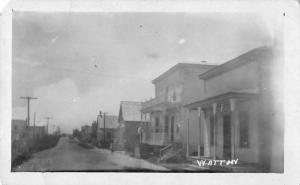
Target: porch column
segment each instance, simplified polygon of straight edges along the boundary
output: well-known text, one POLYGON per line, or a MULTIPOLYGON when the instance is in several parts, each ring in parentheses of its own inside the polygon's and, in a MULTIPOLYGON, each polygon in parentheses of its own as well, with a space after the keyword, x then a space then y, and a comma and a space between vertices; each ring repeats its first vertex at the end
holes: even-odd
POLYGON ((231 134, 232 132, 231 137, 231 158, 233 159, 235 158, 236 148, 236 130, 238 119, 237 111, 236 106, 236 99, 232 98, 231 100, 230 98, 230 103, 231 119, 231 134))
POLYGON ((161 122, 160 126, 162 127, 162 132, 163 136, 162 140, 163 138, 163 143, 167 143, 168 142, 168 138, 166 133, 168 132, 165 130, 165 124, 166 124, 165 120, 166 114, 166 110, 163 110, 161 115, 160 124, 161 122))
POLYGON ((187 142, 186 153, 186 157, 189 157, 189 129, 190 115, 190 109, 188 109, 187 112, 187 118, 188 116, 187 121, 187 142))
POLYGON ((201 107, 198 107, 197 112, 198 110, 198 149, 197 147, 198 158, 200 157, 201 147, 201 107))
POLYGON ((203 127, 203 132, 204 130, 203 134, 204 148, 204 156, 208 157, 209 155, 210 157, 210 149, 209 134, 209 130, 210 132, 209 128, 208 123, 206 120, 204 111, 202 108, 201 120, 203 127))
POLYGON ((217 137, 216 135, 217 131, 216 133, 217 125, 217 121, 216 117, 218 116, 216 116, 217 110, 217 103, 213 103, 213 117, 214 131, 213 129, 214 135, 214 153, 213 158, 216 159, 216 151, 217 137))

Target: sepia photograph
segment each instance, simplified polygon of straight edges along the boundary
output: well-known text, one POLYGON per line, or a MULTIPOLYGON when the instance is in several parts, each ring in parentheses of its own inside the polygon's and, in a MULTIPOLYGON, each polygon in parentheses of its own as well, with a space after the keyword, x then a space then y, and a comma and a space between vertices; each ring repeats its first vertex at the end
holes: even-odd
POLYGON ((284 113, 283 79, 284 67, 283 23, 275 18, 270 20, 256 12, 235 13, 231 12, 64 12, 12 11, 12 76, 11 159, 11 172, 153 172, 166 173, 175 172, 198 173, 284 173, 284 132, 285 128, 284 113))

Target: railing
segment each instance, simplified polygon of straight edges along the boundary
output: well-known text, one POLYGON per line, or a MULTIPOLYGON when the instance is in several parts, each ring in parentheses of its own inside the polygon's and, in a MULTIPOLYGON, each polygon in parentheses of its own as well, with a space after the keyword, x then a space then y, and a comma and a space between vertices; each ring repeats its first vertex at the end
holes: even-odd
POLYGON ((183 150, 184 149, 181 143, 174 143, 170 144, 160 150, 160 161, 162 161, 174 156, 179 155, 183 150))
POLYGON ((167 101, 166 96, 158 96, 156 97, 144 102, 142 102, 142 109, 143 109, 153 106, 157 104, 162 103, 167 101))
POLYGON ((151 134, 150 132, 150 137, 147 141, 146 143, 153 145, 164 145, 168 143, 168 139, 167 135, 168 137, 167 133, 163 132, 152 132, 151 134))
POLYGON ((160 150, 160 158, 162 158, 164 154, 168 151, 170 150, 168 149, 172 149, 173 145, 174 144, 170 144, 160 150))
POLYGON ((147 101, 143 102, 142 103, 142 110, 144 110, 148 108, 150 108, 161 103, 167 103, 171 105, 171 104, 175 105, 181 102, 181 99, 179 95, 177 95, 177 99, 176 100, 168 99, 166 95, 162 95, 158 96, 147 101))

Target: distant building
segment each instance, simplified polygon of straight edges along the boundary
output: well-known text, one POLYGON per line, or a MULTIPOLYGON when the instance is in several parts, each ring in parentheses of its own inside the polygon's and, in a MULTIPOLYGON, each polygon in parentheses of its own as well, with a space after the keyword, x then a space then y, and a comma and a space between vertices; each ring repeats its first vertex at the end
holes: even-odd
MULTIPOLYGON (((155 86, 155 97, 142 103, 142 113, 151 119, 151 132, 150 137, 147 141, 148 144, 156 147, 156 150, 175 143, 184 143, 188 140, 187 131, 187 125, 185 121, 187 117, 187 110, 183 105, 197 100, 202 95, 198 93, 203 91, 204 84, 199 82, 198 75, 211 69, 216 66, 203 63, 196 64, 186 63, 178 63, 152 81, 155 86)), ((197 135, 192 135, 189 139, 197 143, 197 135)))
POLYGON ((81 139, 84 141, 89 141, 91 140, 91 136, 92 130, 91 126, 87 125, 85 125, 81 127, 81 139))
POLYGON ((12 122, 12 140, 19 140, 25 137, 32 138, 35 136, 36 137, 41 137, 46 135, 46 127, 44 126, 27 126, 27 122, 25 120, 21 120, 13 119, 12 122))
POLYGON ((141 143, 146 142, 147 138, 149 135, 148 129, 150 125, 150 122, 149 117, 147 117, 141 113, 141 110, 142 106, 141 102, 125 101, 121 101, 120 106, 118 120, 119 123, 118 128, 117 142, 125 147, 126 151, 133 152, 135 146, 141 143))
POLYGON ((12 137, 12 141, 20 140, 26 136, 27 134, 26 130, 27 128, 27 122, 25 120, 21 120, 13 119, 12 122, 11 129, 12 137))
POLYGON ((106 142, 110 143, 114 142, 116 130, 118 126, 118 116, 109 115, 101 116, 103 117, 98 117, 98 135, 97 133, 98 139, 97 137, 98 142, 100 141, 104 141, 104 138, 106 142), (104 136, 104 132, 105 134, 105 139, 104 136))
POLYGON ((35 137, 39 138, 45 136, 47 134, 46 131, 46 126, 29 126, 28 129, 28 131, 30 135, 30 137, 35 137))
POLYGON ((199 138, 196 143, 188 139, 187 142, 187 156, 197 158, 228 159, 239 159, 239 163, 246 163, 262 165, 264 169, 273 172, 283 172, 283 134, 284 126, 283 122, 282 101, 281 91, 282 87, 282 62, 278 54, 279 52, 267 47, 262 47, 250 51, 219 66, 199 75, 199 84, 203 84, 203 89, 199 89, 196 93, 204 95, 198 101, 185 105, 189 110, 189 115, 186 122, 188 126, 187 133, 189 138, 196 136, 199 138))
POLYGON ((12 121, 11 128, 11 136, 12 140, 11 141, 12 145, 11 149, 12 153, 12 161, 16 159, 16 157, 29 151, 30 147, 32 147, 34 143, 34 137, 39 138, 45 135, 45 127, 41 126, 37 126, 36 125, 35 130, 33 126, 27 126, 27 122, 24 120, 13 119, 12 121))

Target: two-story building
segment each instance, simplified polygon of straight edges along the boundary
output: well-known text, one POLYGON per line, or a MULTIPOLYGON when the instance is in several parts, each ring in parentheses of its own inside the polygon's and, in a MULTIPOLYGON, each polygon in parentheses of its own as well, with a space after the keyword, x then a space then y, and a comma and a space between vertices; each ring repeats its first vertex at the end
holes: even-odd
MULTIPOLYGON (((172 145, 174 143, 184 143, 187 139, 187 125, 184 123, 187 117, 187 112, 183 105, 193 102, 199 99, 202 95, 201 93, 203 88, 203 84, 199 83, 198 75, 212 69, 216 65, 208 65, 203 62, 198 64, 186 63, 179 63, 174 66, 156 78, 152 82, 155 86, 155 97, 142 103, 142 112, 146 117, 150 117, 151 125, 151 130, 149 139, 147 140, 147 144, 161 148, 172 145)), ((197 138, 195 137, 189 141, 197 143, 197 138)))
POLYGON ((244 163, 261 165, 263 170, 273 172, 283 172, 283 130, 284 130, 282 106, 282 62, 280 52, 270 47, 257 48, 199 75, 199 83, 205 85, 197 92, 205 95, 198 100, 185 106, 189 109, 189 115, 186 123, 188 127, 187 132, 188 138, 194 137, 195 133, 199 139, 196 145, 187 138, 186 151, 188 157, 219 159, 238 159, 240 163, 244 163))

